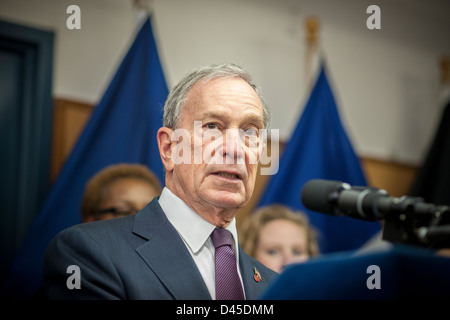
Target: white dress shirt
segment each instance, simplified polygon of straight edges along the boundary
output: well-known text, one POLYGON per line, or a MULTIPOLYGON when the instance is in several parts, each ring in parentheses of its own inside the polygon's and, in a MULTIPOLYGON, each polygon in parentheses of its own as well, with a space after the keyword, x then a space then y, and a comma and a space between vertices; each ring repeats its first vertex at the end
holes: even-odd
MULTIPOLYGON (((214 258, 215 250, 210 236, 215 227, 204 219, 192 209, 182 200, 175 195, 165 186, 159 199, 159 204, 170 222, 174 227, 183 240, 186 246, 198 268, 202 277, 211 296, 215 301, 215 273, 214 258)), ((237 239, 236 221, 233 219, 226 229, 230 231, 233 237, 233 245, 236 257, 238 273, 242 284, 242 279, 239 266, 238 237, 237 239)))

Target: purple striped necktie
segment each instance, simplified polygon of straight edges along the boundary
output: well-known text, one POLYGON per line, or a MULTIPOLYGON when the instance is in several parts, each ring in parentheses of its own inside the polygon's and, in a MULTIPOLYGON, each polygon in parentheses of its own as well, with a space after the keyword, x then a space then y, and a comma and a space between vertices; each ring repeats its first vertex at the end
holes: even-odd
POLYGON ((216 300, 243 300, 244 297, 242 285, 237 270, 237 266, 235 254, 232 245, 232 235, 228 230, 221 228, 215 228, 211 235, 211 238, 215 248, 215 280, 216 300))

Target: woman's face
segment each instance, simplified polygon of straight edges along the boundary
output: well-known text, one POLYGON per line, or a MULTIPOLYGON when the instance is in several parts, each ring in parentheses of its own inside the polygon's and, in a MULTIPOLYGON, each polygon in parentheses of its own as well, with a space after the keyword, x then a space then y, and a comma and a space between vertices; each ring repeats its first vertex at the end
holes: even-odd
POLYGON ((106 187, 104 191, 104 195, 102 201, 99 206, 99 210, 105 210, 105 212, 95 217, 93 216, 87 219, 86 222, 96 220, 105 220, 136 213, 147 205, 153 198, 159 194, 151 185, 142 179, 132 178, 122 178, 113 182, 106 187), (115 212, 108 212, 108 209, 115 210, 115 212))
POLYGON ((278 219, 269 222, 261 229, 255 252, 255 258, 266 266, 275 271, 280 273, 286 265, 298 262, 303 262, 309 259, 307 236, 305 228, 291 221, 283 219, 278 219))

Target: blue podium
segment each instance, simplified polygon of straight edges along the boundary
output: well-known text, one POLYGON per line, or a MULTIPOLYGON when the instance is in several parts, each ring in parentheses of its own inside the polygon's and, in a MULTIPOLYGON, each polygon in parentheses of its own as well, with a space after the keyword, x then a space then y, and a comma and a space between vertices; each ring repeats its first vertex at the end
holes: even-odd
POLYGON ((260 298, 264 300, 383 300, 406 299, 427 299, 450 300, 450 258, 437 255, 432 251, 423 248, 406 245, 394 245, 384 251, 367 253, 347 252, 328 254, 310 260, 306 262, 292 265, 284 270, 260 298))

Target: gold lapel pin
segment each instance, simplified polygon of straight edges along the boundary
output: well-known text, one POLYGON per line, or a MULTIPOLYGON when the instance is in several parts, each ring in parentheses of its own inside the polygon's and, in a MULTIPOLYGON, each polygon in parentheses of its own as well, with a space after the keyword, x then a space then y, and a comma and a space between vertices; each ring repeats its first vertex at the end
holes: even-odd
POLYGON ((261 280, 261 276, 259 272, 256 268, 255 266, 254 269, 254 279, 256 282, 260 282, 261 280))

